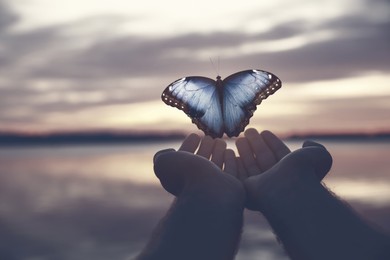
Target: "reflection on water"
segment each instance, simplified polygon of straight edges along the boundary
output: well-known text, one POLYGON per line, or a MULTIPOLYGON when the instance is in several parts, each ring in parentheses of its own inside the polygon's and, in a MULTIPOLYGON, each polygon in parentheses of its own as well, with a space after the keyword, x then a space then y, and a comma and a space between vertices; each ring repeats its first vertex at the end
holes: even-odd
POLYGON ((390 206, 390 163, 389 159, 390 151, 390 143, 370 142, 357 142, 355 143, 327 143, 326 145, 333 157, 333 166, 330 174, 325 180, 326 185, 340 196, 346 199, 379 206, 390 206))
MULTIPOLYGON (((0 148, 0 236, 0 259, 126 259, 140 250, 153 228, 170 204, 172 197, 161 188, 152 171, 152 157, 157 150, 172 147, 177 148, 179 143, 150 143, 144 144, 105 146, 24 147, 0 148)), ((350 202, 355 209, 380 226, 390 231, 389 215, 390 209, 390 147, 388 143, 330 143, 325 143, 334 158, 334 165, 331 172, 325 179, 325 184, 343 198, 350 202)), ((265 220, 257 214, 246 213, 246 227, 237 259, 278 259, 287 259, 277 243, 265 220)), ((293 149, 299 148, 300 143, 292 142, 288 145, 293 149)))

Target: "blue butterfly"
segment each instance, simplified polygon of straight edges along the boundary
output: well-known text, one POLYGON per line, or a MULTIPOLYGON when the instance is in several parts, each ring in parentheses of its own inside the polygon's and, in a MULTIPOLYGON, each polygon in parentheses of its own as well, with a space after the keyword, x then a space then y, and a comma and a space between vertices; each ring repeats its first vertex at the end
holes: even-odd
POLYGON ((218 137, 222 137, 224 133, 230 137, 239 135, 245 128, 249 124, 249 120, 260 103, 270 95, 277 91, 282 85, 280 79, 271 73, 260 70, 247 70, 235 73, 222 80, 220 76, 217 76, 216 81, 210 78, 195 76, 181 78, 168 85, 162 94, 161 98, 166 104, 177 108, 183 111, 191 118, 193 123, 206 134, 214 138, 218 137))

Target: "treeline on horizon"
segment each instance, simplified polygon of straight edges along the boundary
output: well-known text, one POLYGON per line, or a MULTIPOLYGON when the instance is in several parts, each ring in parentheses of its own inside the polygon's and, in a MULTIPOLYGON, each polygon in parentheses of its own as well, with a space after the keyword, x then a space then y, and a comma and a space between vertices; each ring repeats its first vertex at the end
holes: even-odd
POLYGON ((88 144, 121 143, 146 142, 167 141, 182 139, 186 136, 182 133, 131 133, 122 132, 120 133, 112 132, 82 132, 60 133, 36 134, 10 133, 0 132, 0 145, 37 145, 46 144, 50 145, 65 144, 88 144))
MULTIPOLYGON (((169 133, 151 132, 147 133, 135 132, 84 132, 62 133, 36 134, 10 133, 8 132, 0 132, 0 145, 40 145, 44 144, 48 145, 75 144, 100 144, 119 143, 149 142, 164 141, 181 140, 185 138, 186 134, 178 132, 169 133)), ((282 139, 289 140, 300 140, 304 139, 319 140, 351 141, 358 140, 366 141, 375 140, 390 140, 390 132, 372 133, 371 134, 363 133, 323 133, 293 134, 287 135, 282 139)))

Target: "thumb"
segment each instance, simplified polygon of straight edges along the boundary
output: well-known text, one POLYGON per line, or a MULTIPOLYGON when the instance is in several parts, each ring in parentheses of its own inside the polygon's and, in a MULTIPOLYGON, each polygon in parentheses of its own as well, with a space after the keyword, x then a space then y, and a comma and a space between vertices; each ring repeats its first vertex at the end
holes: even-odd
POLYGON ((173 195, 178 196, 181 192, 184 186, 185 181, 184 176, 175 168, 176 161, 175 157, 177 153, 174 149, 165 149, 167 150, 162 150, 156 153, 153 159, 154 163, 154 170, 155 174, 159 180, 164 189, 173 195))
POLYGON ((156 161, 159 156, 160 155, 167 152, 172 152, 176 151, 172 148, 168 148, 168 149, 161 150, 156 153, 153 158, 153 163, 157 162, 156 161))
POLYGON ((323 145, 312 141, 305 141, 303 145, 302 151, 306 154, 305 155, 311 162, 314 167, 316 175, 319 179, 321 181, 327 174, 330 171, 333 161, 331 154, 328 151, 323 145))
POLYGON ((324 145, 321 144, 310 140, 306 140, 301 147, 305 148, 312 147, 322 148, 324 150, 319 150, 316 152, 318 157, 315 160, 317 164, 318 168, 317 169, 316 174, 320 179, 321 180, 327 175, 331 168, 333 163, 333 161, 332 157, 324 145))
POLYGON ((286 171, 296 168, 297 172, 307 172, 305 168, 309 167, 314 173, 318 180, 322 180, 326 175, 329 171, 332 165, 332 158, 329 152, 321 145, 310 141, 311 142, 305 142, 303 148, 296 150, 289 154, 280 161, 280 167, 284 168, 287 167, 286 171))

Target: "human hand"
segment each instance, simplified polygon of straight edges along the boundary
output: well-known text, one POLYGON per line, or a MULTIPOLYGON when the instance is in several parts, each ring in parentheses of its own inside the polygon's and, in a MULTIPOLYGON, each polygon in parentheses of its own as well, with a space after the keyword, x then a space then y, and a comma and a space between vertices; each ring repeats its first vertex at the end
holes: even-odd
POLYGON ((229 200, 244 205, 245 195, 245 191, 242 183, 232 176, 233 169, 230 163, 231 157, 225 158, 226 143, 221 139, 216 139, 206 136, 202 139, 197 134, 190 134, 183 142, 178 151, 171 149, 164 150, 157 152, 154 158, 154 170, 162 185, 167 191, 176 196, 199 195, 208 195, 210 200, 217 199, 227 202, 229 200), (226 160, 225 167, 222 166, 226 160))
POLYGON ((242 183, 234 177, 223 172, 224 156, 226 143, 220 139, 213 139, 207 136, 202 139, 196 134, 191 134, 183 142, 178 151, 171 149, 159 151, 154 157, 154 170, 162 185, 165 189, 176 197, 171 207, 159 224, 151 240, 137 259, 234 259, 240 239, 243 221, 243 212, 245 204, 245 191, 242 183))
POLYGON ((236 167, 238 175, 237 176, 244 184, 247 195, 247 208, 253 210, 258 210, 262 211, 266 204, 286 194, 299 187, 299 185, 306 185, 306 182, 315 181, 321 181, 330 169, 332 162, 331 156, 323 146, 317 143, 310 141, 304 142, 303 147, 293 152, 278 138, 269 131, 264 131, 260 134, 254 129, 249 129, 245 131, 245 137, 237 139, 236 144, 240 157, 237 161, 236 167))

